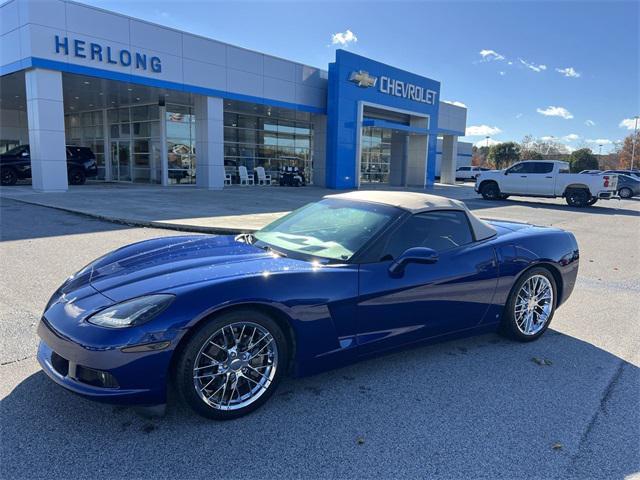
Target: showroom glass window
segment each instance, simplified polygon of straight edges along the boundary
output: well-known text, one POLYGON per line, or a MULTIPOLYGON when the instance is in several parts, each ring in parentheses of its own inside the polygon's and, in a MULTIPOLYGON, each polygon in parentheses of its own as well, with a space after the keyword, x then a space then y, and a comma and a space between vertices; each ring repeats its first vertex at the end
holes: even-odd
POLYGON ((367 183, 388 183, 390 169, 392 132, 390 129, 375 127, 362 127, 362 150, 360 168, 361 172, 361 181, 367 183))
POLYGON ((161 162, 159 109, 157 105, 141 105, 136 106, 108 109, 107 115, 109 130, 109 151, 111 162, 111 179, 115 181, 131 181, 139 183, 161 183, 161 162))
POLYGON ((287 109, 234 101, 224 101, 224 160, 226 173, 230 174, 233 182, 237 183, 238 167, 245 166, 249 172, 261 165, 274 181, 278 180, 283 167, 290 166, 297 167, 304 175, 307 183, 312 183, 312 147, 313 135, 311 114, 287 109))
POLYGON ((179 105, 168 104, 166 108, 166 116, 168 171, 168 178, 169 184, 195 184, 196 180, 195 132, 195 115, 192 107, 179 105))
POLYGON ((95 155, 98 168, 97 180, 106 180, 106 160, 104 146, 104 135, 103 110, 92 111, 79 113, 69 114, 65 116, 65 129, 66 143, 69 145, 75 145, 89 147, 95 155))

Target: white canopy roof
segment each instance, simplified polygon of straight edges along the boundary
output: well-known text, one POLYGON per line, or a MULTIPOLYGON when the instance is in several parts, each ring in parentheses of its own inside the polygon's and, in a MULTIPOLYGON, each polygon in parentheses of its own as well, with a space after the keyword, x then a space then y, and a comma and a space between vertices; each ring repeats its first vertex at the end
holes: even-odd
POLYGON ((398 191, 368 190, 360 190, 349 192, 324 196, 324 198, 339 199, 368 202, 383 204, 401 208, 415 214, 417 213, 434 210, 456 210, 464 212, 467 216, 474 232, 476 240, 482 240, 496 235, 496 231, 487 223, 477 217, 470 212, 464 203, 456 200, 440 196, 420 193, 416 192, 398 191))

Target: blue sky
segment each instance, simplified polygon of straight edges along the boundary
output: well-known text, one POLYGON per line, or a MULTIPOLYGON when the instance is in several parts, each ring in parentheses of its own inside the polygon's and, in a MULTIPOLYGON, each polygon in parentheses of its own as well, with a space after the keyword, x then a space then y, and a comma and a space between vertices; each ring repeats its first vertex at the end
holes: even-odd
POLYGON ((478 133, 464 140, 483 143, 488 133, 492 141, 519 140, 526 134, 542 137, 551 136, 572 148, 588 145, 598 152, 598 144, 604 143, 603 152, 632 132, 632 116, 640 114, 640 2, 587 2, 575 1, 553 2, 455 2, 332 2, 304 1, 276 2, 134 1, 84 0, 90 4, 245 47, 324 68, 332 61, 338 47, 441 81, 441 99, 465 103, 468 108, 468 133, 478 133))

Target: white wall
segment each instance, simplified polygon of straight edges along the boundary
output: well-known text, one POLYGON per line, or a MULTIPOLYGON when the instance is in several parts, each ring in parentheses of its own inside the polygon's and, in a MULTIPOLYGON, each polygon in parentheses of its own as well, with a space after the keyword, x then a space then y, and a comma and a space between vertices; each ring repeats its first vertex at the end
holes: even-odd
POLYGON ((0 7, 0 65, 7 65, 29 57, 34 57, 182 84, 298 104, 324 109, 326 104, 327 71, 230 45, 93 7, 63 0, 13 0, 0 7), (92 42, 117 52, 123 49, 161 58, 163 71, 158 73, 129 66, 115 65, 97 59, 74 57, 71 45, 75 39, 84 41, 87 53, 92 42), (69 56, 55 51, 55 35, 69 38, 69 56))
POLYGON ((440 102, 439 106, 438 121, 438 128, 451 131, 456 133, 451 133, 447 132, 447 134, 454 134, 460 136, 464 136, 466 127, 467 108, 464 108, 444 102, 440 102))
MULTIPOLYGON (((471 165, 471 158, 473 144, 466 142, 458 142, 456 168, 463 166, 471 165)), ((435 170, 435 176, 439 178, 441 171, 442 143, 442 139, 438 139, 437 146, 437 150, 435 170)))

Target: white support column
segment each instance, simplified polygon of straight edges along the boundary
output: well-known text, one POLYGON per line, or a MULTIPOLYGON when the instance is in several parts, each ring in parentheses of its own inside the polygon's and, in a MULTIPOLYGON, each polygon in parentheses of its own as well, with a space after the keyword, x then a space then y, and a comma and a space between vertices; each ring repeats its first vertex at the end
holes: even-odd
POLYGON ((225 173, 224 166, 224 150, 223 99, 214 97, 195 96, 196 138, 196 183, 198 187, 213 190, 223 189, 225 173))
POLYGON ((66 151, 62 78, 61 72, 39 69, 32 69, 25 73, 30 152, 33 190, 47 192, 65 191, 68 189, 66 151))
POLYGON ((160 148, 161 176, 161 186, 169 186, 168 173, 168 160, 167 137, 167 127, 166 106, 163 105, 159 107, 160 127, 160 148))
POLYGON ((458 137, 453 135, 444 135, 442 145, 441 163, 440 178, 440 182, 446 184, 455 184, 455 175, 457 159, 457 155, 458 137))

